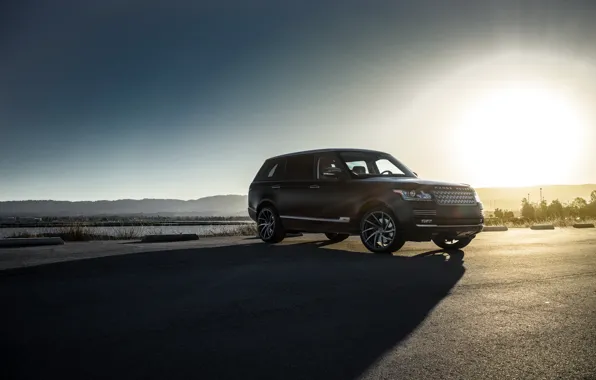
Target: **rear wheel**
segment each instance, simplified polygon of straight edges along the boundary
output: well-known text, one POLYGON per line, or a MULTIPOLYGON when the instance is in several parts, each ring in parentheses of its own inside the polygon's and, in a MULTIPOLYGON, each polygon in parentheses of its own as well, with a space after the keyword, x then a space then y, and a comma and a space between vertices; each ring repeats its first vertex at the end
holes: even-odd
POLYGON ((360 229, 360 233, 361 241, 368 250, 375 253, 390 254, 400 249, 405 244, 405 240, 398 229, 396 219, 391 211, 385 208, 378 208, 367 212, 361 220, 360 229))
POLYGON ((461 249, 465 247, 470 244, 474 237, 465 237, 456 239, 447 237, 443 235, 439 235, 431 239, 435 244, 441 248, 447 250, 456 250, 461 249))
POLYGON ((345 240, 350 236, 349 234, 335 233, 325 233, 325 235, 331 242, 335 243, 340 242, 345 240))
POLYGON ((272 207, 266 206, 259 210, 257 221, 257 228, 259 236, 264 242, 271 243, 277 243, 282 241, 285 236, 285 232, 278 214, 276 210, 272 207))

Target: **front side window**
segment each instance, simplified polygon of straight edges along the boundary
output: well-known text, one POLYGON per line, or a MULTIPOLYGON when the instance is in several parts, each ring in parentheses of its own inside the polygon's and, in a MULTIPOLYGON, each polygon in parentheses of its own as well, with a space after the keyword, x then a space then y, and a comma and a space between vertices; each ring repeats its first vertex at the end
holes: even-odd
POLYGON ((346 164, 348 166, 349 170, 354 172, 357 174, 368 174, 369 172, 366 161, 347 161, 346 164))
POLYGON ((324 155, 317 158, 317 179, 322 180, 328 180, 335 179, 338 174, 341 173, 341 168, 339 159, 334 155, 324 155))
POLYGON ((391 174, 403 176, 406 174, 403 171, 390 161, 388 159, 382 158, 380 159, 375 161, 375 165, 379 173, 391 174))
POLYGON ((404 165, 392 156, 384 153, 370 152, 343 152, 339 155, 349 169, 353 177, 356 178, 375 176, 414 177, 416 176, 404 165))

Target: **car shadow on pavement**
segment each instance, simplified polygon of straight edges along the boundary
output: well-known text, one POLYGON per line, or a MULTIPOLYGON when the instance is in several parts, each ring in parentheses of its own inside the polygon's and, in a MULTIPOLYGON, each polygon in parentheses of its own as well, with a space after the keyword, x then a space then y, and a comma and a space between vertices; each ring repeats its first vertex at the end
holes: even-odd
POLYGON ((271 379, 354 379, 406 338, 449 293, 465 273, 462 250, 446 254, 441 251, 426 252, 412 257, 368 254, 319 247, 320 241, 287 245, 248 244, 237 246, 199 248, 152 252, 77 261, 0 272, 0 293, 6 313, 0 313, 0 322, 9 328, 2 339, 11 352, 5 359, 10 377, 15 378, 132 378, 271 379))

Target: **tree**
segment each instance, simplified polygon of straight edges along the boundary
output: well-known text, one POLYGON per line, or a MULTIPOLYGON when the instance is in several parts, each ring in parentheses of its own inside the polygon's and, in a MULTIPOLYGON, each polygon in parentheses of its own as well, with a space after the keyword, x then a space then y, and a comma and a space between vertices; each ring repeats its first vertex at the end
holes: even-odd
POLYGON ((535 217, 535 211, 534 207, 530 204, 527 198, 523 198, 522 201, 522 206, 521 213, 522 217, 532 219, 535 217))
POLYGON ((494 215, 497 219, 498 218, 502 219, 504 215, 503 211, 501 209, 497 208, 494 211, 494 215))
POLYGON ((585 216, 587 212, 588 204, 584 198, 580 197, 576 197, 570 204, 565 207, 565 212, 566 216, 576 217, 581 216, 585 216))
POLYGON ((563 216, 563 206, 559 200, 553 200, 549 206, 548 207, 547 212, 547 216, 550 217, 559 218, 563 216))
POLYGON ((548 206, 547 201, 543 199, 535 208, 535 216, 536 218, 541 219, 546 218, 548 215, 548 206))
POLYGON ((587 206, 587 202, 584 198, 580 197, 576 197, 571 203, 571 207, 577 210, 580 210, 586 207, 587 206))
POLYGON ((513 211, 507 210, 504 213, 504 219, 513 219, 515 216, 513 211))
POLYGON ((596 217, 596 190, 593 190, 590 196, 590 201, 588 205, 584 208, 580 214, 580 216, 587 217, 596 217))
POLYGON ((543 219, 547 217, 548 213, 548 205, 546 200, 543 200, 538 203, 534 203, 529 205, 534 209, 534 214, 533 218, 538 219, 543 219))

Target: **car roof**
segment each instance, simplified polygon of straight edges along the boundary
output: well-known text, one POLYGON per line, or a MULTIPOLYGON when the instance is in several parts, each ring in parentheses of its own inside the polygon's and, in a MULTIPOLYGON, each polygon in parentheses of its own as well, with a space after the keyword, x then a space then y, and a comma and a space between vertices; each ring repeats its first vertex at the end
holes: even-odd
POLYGON ((300 151, 284 154, 276 156, 269 158, 269 160, 282 158, 300 155, 312 154, 316 154, 336 152, 345 152, 356 153, 360 152, 367 153, 388 154, 387 153, 380 151, 364 149, 346 148, 327 148, 325 149, 321 149, 300 151))

